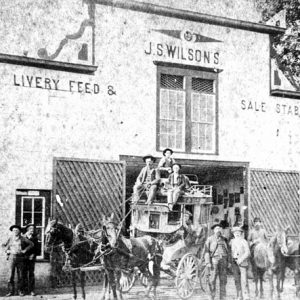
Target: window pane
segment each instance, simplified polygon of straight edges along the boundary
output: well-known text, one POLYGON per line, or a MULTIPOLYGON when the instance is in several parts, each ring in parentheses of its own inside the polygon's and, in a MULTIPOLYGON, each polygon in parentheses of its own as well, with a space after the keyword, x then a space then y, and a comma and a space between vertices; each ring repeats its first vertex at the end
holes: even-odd
POLYGON ((160 112, 161 118, 166 119, 168 118, 168 91, 166 90, 161 90, 160 99, 160 104, 161 102, 160 108, 160 112))
POLYGON ((168 145, 168 135, 166 134, 160 134, 160 145, 163 147, 168 147, 163 145, 168 145))
POLYGON ((25 198, 24 196, 23 201, 23 211, 31 212, 32 210, 32 198, 27 198, 27 197, 25 198))
POLYGON ((33 223, 32 218, 32 213, 23 213, 23 226, 26 226, 28 224, 33 223))
POLYGON ((184 107, 182 106, 178 106, 177 109, 177 120, 183 120, 184 118, 184 107))
POLYGON ((192 149, 194 151, 213 151, 213 143, 215 132, 215 115, 214 110, 215 104, 215 96, 213 95, 196 93, 192 93, 192 129, 191 127, 192 149), (200 115, 196 116, 197 112, 200 115))
POLYGON ((185 103, 184 102, 184 93, 177 93, 177 104, 178 106, 182 106, 183 107, 185 103))
POLYGON ((206 150, 212 150, 212 144, 213 130, 213 126, 211 125, 206 125, 206 134, 205 138, 206 150))
POLYGON ((169 132, 167 131, 168 129, 168 121, 162 120, 161 119, 160 126, 160 133, 163 134, 169 132))
POLYGON ((211 123, 215 122, 214 121, 214 97, 212 96, 208 96, 207 99, 207 121, 211 123))
POLYGON ((43 208, 43 198, 34 198, 34 211, 37 212, 42 212, 43 208))
POLYGON ((180 91, 161 89, 160 98, 161 103, 160 106, 161 109, 160 114, 160 147, 163 148, 168 147, 182 150, 184 147, 183 139, 184 135, 184 131, 185 105, 184 98, 185 100, 185 92, 180 91))
POLYGON ((37 228, 36 231, 37 237, 39 242, 38 245, 38 254, 36 255, 40 256, 41 254, 42 239, 43 235, 42 232, 42 228, 37 228))
POLYGON ((192 96, 192 122, 198 122, 200 119, 200 94, 193 93, 192 96))
POLYGON ((173 148, 175 148, 175 135, 168 135, 168 147, 173 148))
POLYGON ((34 224, 37 226, 42 226, 43 224, 43 214, 41 213, 34 213, 34 224))
POLYGON ((201 95, 200 100, 200 122, 206 122, 207 120, 206 102, 206 98, 205 95, 201 95))

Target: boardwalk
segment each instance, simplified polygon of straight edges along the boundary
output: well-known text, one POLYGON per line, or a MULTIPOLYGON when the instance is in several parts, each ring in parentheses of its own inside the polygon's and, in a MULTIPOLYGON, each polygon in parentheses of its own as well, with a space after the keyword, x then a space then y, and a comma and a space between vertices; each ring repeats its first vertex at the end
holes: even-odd
MULTIPOLYGON (((71 287, 52 291, 48 294, 41 294, 35 297, 26 296, 21 298, 22 297, 9 297, 11 298, 0 297, 0 299, 21 300, 49 300, 72 300, 72 291, 71 287)), ((158 289, 158 300, 170 299, 175 300, 180 299, 177 295, 173 283, 168 281, 164 280, 158 289)), ((293 279, 287 279, 285 283, 285 289, 281 296, 281 300, 300 300, 295 298, 295 286, 293 286, 293 279)), ((129 293, 124 295, 124 300, 139 300, 144 298, 143 295, 144 287, 138 285, 133 287, 129 293)), ((101 288, 103 287, 87 287, 87 295, 86 300, 100 300, 101 288)), ((233 278, 229 278, 227 288, 227 300, 235 300, 235 290, 233 278)), ((196 294, 189 299, 193 300, 207 300, 210 298, 202 292, 196 294)), ((264 300, 269 300, 268 292, 269 292, 268 282, 265 282, 265 295, 264 300)), ((254 284, 252 280, 250 281, 251 299, 255 299, 254 294, 254 284)), ((78 289, 78 299, 81 299, 80 293, 80 289, 78 289)))

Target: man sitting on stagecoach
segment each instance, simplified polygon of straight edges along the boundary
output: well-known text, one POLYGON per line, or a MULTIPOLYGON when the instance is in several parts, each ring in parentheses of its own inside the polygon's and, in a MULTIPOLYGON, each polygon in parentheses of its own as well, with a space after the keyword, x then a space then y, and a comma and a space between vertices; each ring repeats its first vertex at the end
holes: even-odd
POLYGON ((133 203, 137 203, 139 201, 141 194, 145 191, 149 191, 149 192, 146 204, 151 204, 155 198, 159 183, 160 183, 160 178, 159 171, 153 167, 156 159, 151 155, 150 154, 143 157, 143 160, 146 164, 146 166, 142 168, 142 169, 136 180, 136 182, 133 188, 133 203))
POLYGON ((168 178, 167 187, 168 188, 167 197, 168 206, 170 211, 173 210, 173 207, 176 203, 179 197, 184 194, 186 190, 190 187, 189 179, 184 175, 180 173, 181 165, 177 163, 174 163, 172 168, 173 172, 168 178))
POLYGON ((163 178, 168 178, 169 174, 172 173, 172 168, 175 163, 176 163, 174 158, 172 157, 173 153, 173 150, 169 148, 167 148, 163 150, 163 156, 160 160, 158 164, 158 169, 160 172, 160 176, 163 178))

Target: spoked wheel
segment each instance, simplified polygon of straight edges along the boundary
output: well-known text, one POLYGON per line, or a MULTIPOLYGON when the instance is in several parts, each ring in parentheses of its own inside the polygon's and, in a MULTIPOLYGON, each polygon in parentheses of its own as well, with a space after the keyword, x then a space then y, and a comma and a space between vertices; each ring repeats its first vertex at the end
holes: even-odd
POLYGON ((201 264, 199 268, 199 279, 201 290, 206 293, 209 291, 208 281, 207 272, 206 266, 203 264, 201 264))
POLYGON ((148 285, 148 277, 146 276, 142 273, 140 273, 139 276, 140 281, 143 286, 147 287, 148 285))
POLYGON ((133 286, 136 278, 135 273, 136 272, 123 272, 122 270, 121 274, 120 281, 119 279, 120 289, 122 293, 127 293, 133 286))
POLYGON ((198 259, 193 254, 187 253, 181 259, 177 268, 176 276, 175 280, 175 284, 177 291, 179 297, 183 299, 187 299, 191 297, 192 296, 194 291, 199 283, 198 274, 198 259))

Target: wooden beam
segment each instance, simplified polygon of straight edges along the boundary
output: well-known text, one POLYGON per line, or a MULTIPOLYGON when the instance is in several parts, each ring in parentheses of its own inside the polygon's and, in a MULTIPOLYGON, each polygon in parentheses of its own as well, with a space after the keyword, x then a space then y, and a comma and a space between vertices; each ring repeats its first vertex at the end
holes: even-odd
POLYGON ((288 98, 300 99, 300 91, 291 91, 279 89, 273 89, 273 91, 272 89, 270 93, 272 97, 273 96, 288 98))
MULTIPOLYGON (((236 168, 248 168, 250 163, 246 162, 224 161, 209 160, 189 159, 180 159, 176 158, 176 162, 180 163, 182 166, 191 167, 196 166, 197 168, 206 167, 210 167, 229 168, 231 167, 236 168)), ((120 160, 125 161, 128 167, 132 167, 143 166, 146 164, 143 161, 142 156, 138 156, 120 155, 120 160)), ((156 158, 156 162, 158 162, 159 158, 157 156, 156 158)))
POLYGON ((119 8, 125 9, 164 16, 174 18, 215 25, 250 31, 269 34, 275 35, 285 33, 285 28, 278 27, 266 25, 258 23, 251 22, 239 20, 223 17, 200 13, 187 10, 183 10, 159 5, 151 4, 144 2, 140 2, 132 0, 94 0, 96 4, 111 6, 119 8))
POLYGON ((45 69, 55 70, 69 72, 87 74, 93 74, 97 70, 97 66, 89 65, 78 64, 63 62, 46 60, 22 56, 5 54, 0 53, 0 63, 5 63, 10 64, 27 66, 40 68, 45 69))

